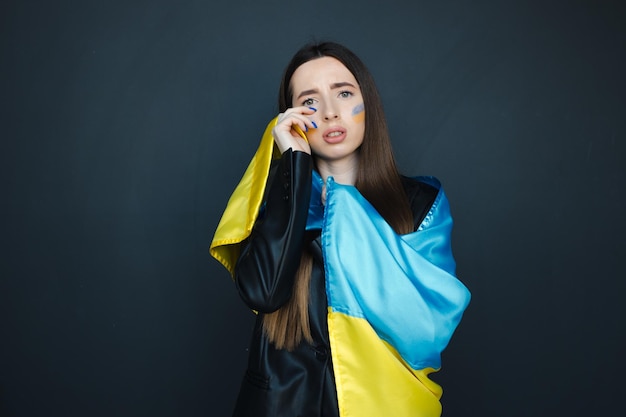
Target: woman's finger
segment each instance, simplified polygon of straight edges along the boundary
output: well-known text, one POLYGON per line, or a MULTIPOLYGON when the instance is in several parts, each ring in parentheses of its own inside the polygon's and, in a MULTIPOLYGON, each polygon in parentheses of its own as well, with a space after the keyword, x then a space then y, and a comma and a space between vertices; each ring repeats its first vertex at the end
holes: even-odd
POLYGON ((283 152, 287 149, 292 148, 295 150, 301 150, 310 153, 310 148, 307 142, 297 130, 298 127, 302 132, 306 132, 317 127, 314 121, 308 118, 317 111, 313 108, 301 106, 302 107, 290 108, 283 113, 279 114, 277 123, 272 132, 279 149, 283 152))

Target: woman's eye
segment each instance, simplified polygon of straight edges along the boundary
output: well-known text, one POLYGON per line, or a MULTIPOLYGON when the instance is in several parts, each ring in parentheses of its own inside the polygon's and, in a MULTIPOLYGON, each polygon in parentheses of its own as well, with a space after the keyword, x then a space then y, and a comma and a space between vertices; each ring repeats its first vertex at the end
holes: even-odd
POLYGON ((312 106, 314 104, 314 100, 311 98, 304 100, 302 103, 303 106, 312 106))
POLYGON ((344 98, 352 97, 353 93, 349 91, 342 91, 341 93, 340 91, 339 97, 344 98))

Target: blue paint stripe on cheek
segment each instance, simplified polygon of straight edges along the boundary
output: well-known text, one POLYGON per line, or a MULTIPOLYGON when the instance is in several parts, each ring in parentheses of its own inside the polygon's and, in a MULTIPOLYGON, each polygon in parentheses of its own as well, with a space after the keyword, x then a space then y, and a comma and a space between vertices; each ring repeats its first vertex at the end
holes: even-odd
POLYGON ((362 103, 353 108, 352 113, 353 117, 354 116, 364 111, 364 104, 362 103))

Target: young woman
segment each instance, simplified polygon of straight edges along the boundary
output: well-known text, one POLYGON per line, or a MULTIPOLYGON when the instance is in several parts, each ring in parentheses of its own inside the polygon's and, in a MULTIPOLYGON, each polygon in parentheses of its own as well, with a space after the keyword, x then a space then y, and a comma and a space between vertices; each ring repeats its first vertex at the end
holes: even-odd
POLYGON ((298 51, 286 68, 279 91, 279 116, 270 123, 256 155, 230 200, 211 245, 211 253, 231 271, 241 298, 258 315, 250 347, 248 365, 233 416, 360 416, 440 416, 441 388, 427 376, 440 368, 440 352, 445 348, 469 301, 469 293, 456 277, 449 239, 452 222, 447 201, 438 181, 431 177, 411 178, 401 176, 396 168, 380 98, 370 74, 357 56, 338 43, 309 44, 298 51))

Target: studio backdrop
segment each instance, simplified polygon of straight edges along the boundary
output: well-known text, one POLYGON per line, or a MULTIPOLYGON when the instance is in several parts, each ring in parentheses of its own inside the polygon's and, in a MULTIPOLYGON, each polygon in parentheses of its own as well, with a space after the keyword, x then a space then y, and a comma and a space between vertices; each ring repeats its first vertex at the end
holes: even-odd
POLYGON ((228 273, 207 252, 225 203, 252 156, 268 121, 276 115, 278 86, 284 66, 301 44, 317 40, 335 40, 356 51, 373 73, 384 103, 396 156, 403 174, 438 176, 447 191, 455 221, 452 241, 460 278, 472 292, 472 301, 443 358, 443 369, 432 377, 444 387, 443 416, 601 416, 623 407, 626 341, 626 268, 623 263, 626 231, 626 111, 624 7, 617 1, 320 1, 132 1, 128 2, 7 0, 0 5, 0 215, 0 415, 8 417, 55 416, 229 416, 245 369, 254 314, 242 303, 228 273))

